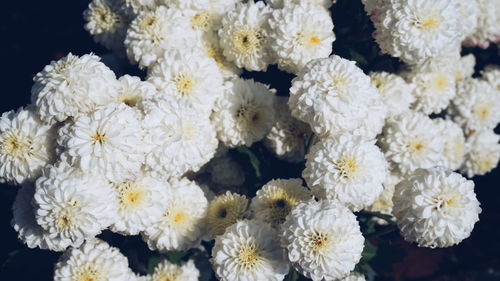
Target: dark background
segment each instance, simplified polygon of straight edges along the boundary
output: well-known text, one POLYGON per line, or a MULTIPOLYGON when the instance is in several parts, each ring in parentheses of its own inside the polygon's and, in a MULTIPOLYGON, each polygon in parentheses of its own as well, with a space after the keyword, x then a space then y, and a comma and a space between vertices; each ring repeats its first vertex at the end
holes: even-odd
MULTIPOLYGON (((91 37, 83 28, 82 12, 88 5, 89 0, 55 0, 39 1, 30 0, 26 1, 3 1, 2 6, 3 14, 0 18, 0 54, 3 65, 0 77, 1 92, 0 113, 23 106, 30 102, 30 91, 33 76, 52 60, 60 58, 70 52, 78 55, 93 52, 100 56, 108 52, 102 47, 94 43, 91 37)), ((483 211, 470 238, 457 246, 445 249, 425 249, 406 243, 395 233, 388 235, 386 239, 372 242, 379 245, 378 255, 368 263, 378 273, 377 280, 500 280, 500 197, 499 186, 500 172, 496 170, 487 175, 475 178, 477 195, 483 211)), ((60 254, 37 249, 28 249, 17 240, 16 234, 9 224, 12 217, 11 207, 18 187, 0 185, 0 280, 52 280, 53 266, 60 254)), ((358 0, 339 0, 333 11, 333 17, 337 39, 334 43, 334 53, 357 62, 365 71, 374 70, 396 71, 401 65, 397 59, 378 55, 378 48, 371 38, 372 27, 364 13, 358 0)), ((286 95, 291 76, 272 69, 266 74, 246 73, 245 77, 254 77, 277 88, 280 95, 286 95)), ((464 49, 464 54, 472 52, 476 55, 478 70, 490 63, 500 64, 496 45, 486 50, 476 49, 464 49)))

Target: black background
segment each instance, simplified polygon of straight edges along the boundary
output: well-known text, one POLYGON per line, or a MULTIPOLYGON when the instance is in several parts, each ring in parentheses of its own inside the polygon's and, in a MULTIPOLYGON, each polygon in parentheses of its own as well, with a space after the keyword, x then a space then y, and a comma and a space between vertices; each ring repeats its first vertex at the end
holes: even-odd
MULTIPOLYGON (((3 12, 0 18, 0 53, 2 62, 0 80, 0 112, 16 109, 30 102, 30 91, 33 76, 52 60, 60 58, 70 52, 80 55, 92 52, 101 55, 108 52, 102 47, 94 43, 91 37, 83 28, 82 12, 88 6, 88 0, 57 0, 31 1, 3 1, 1 8, 3 12)), ((418 248, 402 241, 396 233, 389 237, 404 250, 406 258, 388 267, 375 259, 372 265, 379 274, 377 280, 500 280, 500 198, 499 185, 500 173, 498 169, 485 176, 475 178, 477 195, 483 211, 470 238, 459 245, 451 248, 434 250, 418 248)), ((15 231, 9 226, 12 216, 11 207, 18 187, 0 185, 0 280, 52 280, 53 266, 60 254, 37 249, 29 249, 17 240, 15 231)), ((333 17, 337 39, 334 43, 334 53, 357 61, 364 70, 381 70, 396 71, 401 65, 396 59, 378 55, 378 50, 371 37, 372 27, 363 12, 358 0, 340 0, 333 12, 333 17)), ((277 71, 273 70, 265 74, 244 74, 248 77, 255 77, 277 88, 282 96, 286 94, 291 76, 277 71)), ((478 61, 477 70, 490 63, 499 64, 498 51, 495 45, 486 50, 476 49, 466 49, 464 53, 474 52, 478 61)), ((387 253, 380 251, 382 257, 387 253)))

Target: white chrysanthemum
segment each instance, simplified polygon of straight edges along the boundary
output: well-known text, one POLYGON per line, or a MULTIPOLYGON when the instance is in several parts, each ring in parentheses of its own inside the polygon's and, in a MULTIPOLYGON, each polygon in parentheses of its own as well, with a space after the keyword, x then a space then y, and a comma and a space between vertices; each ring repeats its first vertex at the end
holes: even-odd
POLYGON ((474 55, 473 54, 469 54, 467 55, 459 58, 457 62, 454 66, 453 73, 455 77, 456 81, 462 81, 466 79, 471 78, 474 73, 474 68, 476 64, 476 59, 474 55))
MULTIPOLYGON (((367 98, 369 103, 366 109, 367 114, 366 118, 362 119, 361 122, 360 127, 350 132, 351 134, 364 137, 368 139, 375 139, 377 135, 381 133, 384 126, 387 115, 387 107, 383 101, 381 95, 371 96, 370 94, 367 98)), ((327 137, 332 134, 327 134, 322 137, 327 137)))
POLYGON ((240 164, 225 153, 220 156, 214 157, 208 165, 208 170, 210 174, 211 181, 216 185, 224 187, 231 187, 240 186, 244 184, 245 180, 245 174, 240 164))
POLYGON ((414 87, 412 93, 416 100, 411 107, 414 109, 428 115, 432 113, 438 113, 447 107, 451 99, 455 98, 456 92, 456 81, 454 76, 451 72, 449 68, 445 68, 441 69, 435 69, 427 71, 423 70, 414 71, 406 74, 407 80, 416 87, 414 87))
POLYGON ((202 233, 204 227, 203 223, 207 210, 208 202, 202 190, 197 184, 186 179, 182 178, 183 179, 171 181, 165 203, 166 208, 162 210, 162 217, 157 221, 149 225, 141 235, 146 242, 151 250, 158 250, 162 252, 174 250, 181 251, 194 247, 199 244, 202 233))
POLYGON ((69 239, 58 237, 50 237, 49 233, 37 224, 32 203, 33 198, 35 191, 35 187, 31 185, 27 185, 19 189, 12 207, 13 217, 11 224, 14 229, 18 234, 18 238, 30 248, 38 247, 42 249, 48 249, 54 251, 63 251, 71 244, 71 240, 69 239))
POLYGON ((45 175, 39 178, 36 183, 36 191, 33 199, 37 223, 49 233, 49 238, 62 239, 70 239, 72 246, 78 247, 85 239, 93 238, 115 221, 117 217, 117 194, 109 182, 103 178, 93 175, 83 174, 75 170, 64 163, 59 163, 59 165, 51 167, 46 171, 45 175))
POLYGON ((480 132, 476 132, 468 138, 466 143, 467 151, 464 162, 461 168, 462 172, 466 173, 469 178, 473 177, 475 175, 483 175, 489 172, 493 169, 497 167, 500 159, 500 143, 499 145, 500 136, 496 134, 491 130, 487 130, 480 132))
POLYGON ((459 125, 450 120, 444 120, 439 118, 434 120, 437 124, 439 128, 440 135, 444 142, 443 153, 443 163, 440 165, 450 170, 457 170, 462 164, 464 160, 464 156, 466 152, 465 137, 463 132, 459 125))
POLYGON ((212 252, 213 257, 211 260, 214 270, 219 279, 223 281, 244 281, 261 280, 278 281, 283 280, 288 271, 289 267, 284 257, 278 241, 278 234, 267 224, 263 222, 254 220, 240 221, 228 228, 224 234, 217 237, 212 252))
MULTIPOLYGON (((395 187, 403 178, 399 175, 391 172, 387 179, 384 183, 384 189, 382 192, 373 203, 373 204, 364 209, 373 212, 377 212, 383 214, 392 216, 393 205, 392 198, 394 193, 395 187)), ((374 217, 373 219, 379 224, 384 225, 388 223, 385 220, 378 218, 374 217)))
POLYGON ((113 185, 118 194, 118 217, 114 223, 110 228, 112 231, 127 235, 136 235, 147 228, 151 224, 159 220, 162 215, 165 204, 163 203, 166 199, 168 186, 166 182, 154 178, 148 175, 140 175, 138 177, 114 184, 113 185))
POLYGON ((475 1, 465 1, 468 2, 477 2, 478 8, 479 10, 477 16, 477 25, 475 29, 465 38, 464 44, 468 46, 479 46, 482 48, 488 48, 490 41, 497 42, 500 38, 500 31, 499 27, 500 21, 500 6, 496 0, 477 0, 475 1))
POLYGON ((207 116, 211 112, 215 100, 223 94, 223 80, 219 70, 215 62, 211 59, 200 52, 181 50, 172 50, 166 51, 163 57, 149 69, 148 77, 148 81, 155 85, 158 90, 160 95, 168 95, 178 99, 183 99, 188 101, 195 109, 203 112, 207 112, 207 116))
POLYGON ((238 78, 231 81, 229 87, 224 94, 216 103, 211 118, 216 129, 218 138, 228 147, 234 147, 240 145, 250 146, 255 142, 261 140, 269 132, 275 121, 275 116, 273 108, 275 90, 268 87, 268 86, 253 80, 246 80, 238 78))
POLYGON ((124 5, 123 0, 92 0, 87 9, 83 13, 86 23, 84 27, 93 37, 96 42, 102 44, 107 48, 114 51, 118 51, 124 54, 125 49, 123 44, 128 26, 130 22, 131 18, 127 13, 124 5))
POLYGON ((271 54, 269 46, 269 29, 268 20, 272 10, 262 2, 255 2, 251 0, 246 3, 238 3, 235 9, 227 12, 222 19, 222 27, 218 32, 220 39, 220 44, 223 49, 224 56, 230 61, 234 62, 238 67, 253 71, 265 71, 268 65, 273 63, 274 59, 271 54))
POLYGON ((183 16, 180 10, 176 9, 169 9, 163 6, 159 6, 153 11, 145 11, 140 13, 135 20, 131 22, 124 43, 127 49, 127 53, 130 60, 135 63, 138 63, 140 67, 148 67, 162 57, 165 51, 172 48, 182 50, 191 49, 199 45, 197 33, 192 28, 187 17, 183 16))
POLYGON ((133 109, 122 103, 113 103, 98 109, 89 115, 77 117, 70 126, 65 130, 60 130, 57 142, 60 146, 65 148, 65 153, 68 157, 69 162, 76 167, 80 168, 85 173, 102 175, 111 181, 121 181, 138 173, 144 159, 145 148, 142 141, 143 131, 141 126, 139 114, 133 109))
POLYGON ((0 179, 12 184, 22 184, 28 181, 33 181, 41 175, 42 168, 48 164, 52 164, 56 157, 55 153, 54 142, 56 135, 55 128, 42 122, 31 107, 24 109, 22 107, 15 111, 13 110, 2 114, 0 118, 0 179))
POLYGON ((488 65, 481 71, 482 79, 486 80, 494 88, 498 91, 500 91, 500 66, 494 65, 488 65))
POLYGON ((266 0, 266 3, 270 5, 272 7, 276 9, 285 7, 296 4, 305 3, 311 4, 319 7, 323 7, 327 9, 331 7, 334 2, 335 4, 336 0, 284 0, 266 0))
POLYGON ((281 246, 287 250, 288 258, 295 269, 305 276, 314 280, 333 280, 344 277, 349 274, 360 260, 364 245, 364 239, 355 216, 343 205, 334 201, 322 200, 318 202, 314 201, 301 203, 293 208, 282 227, 281 246))
POLYGON ((329 11, 315 5, 296 4, 298 5, 287 5, 285 8, 273 11, 269 21, 271 29, 270 35, 271 41, 271 48, 274 54, 277 58, 278 67, 283 70, 297 74, 310 60, 321 58, 325 58, 329 56, 332 50, 332 43, 335 39, 335 35, 333 31, 333 23, 329 11))
MULTIPOLYGON (((353 132, 363 126, 364 119, 371 118, 369 107, 376 105, 376 100, 381 98, 376 89, 371 83, 370 78, 360 69, 356 66, 354 61, 347 60, 334 55, 328 58, 315 60, 311 62, 306 66, 301 74, 293 80, 290 94, 289 105, 293 116, 309 124, 314 132, 320 135, 330 135, 341 134, 345 132, 353 132)), ((384 122, 385 114, 382 118, 374 118, 373 122, 378 119, 378 124, 372 124, 373 128, 381 129, 384 122)), ((365 130, 359 130, 362 134, 365 130)), ((374 137, 374 134, 366 137, 374 137)))
POLYGON ((358 272, 353 272, 346 277, 342 279, 336 280, 339 281, 366 281, 365 276, 362 274, 358 272))
POLYGON ((251 208, 254 218, 268 223, 277 228, 284 222, 291 209, 300 203, 308 201, 312 199, 312 193, 305 187, 304 187, 301 179, 295 178, 293 179, 282 179, 272 180, 265 184, 262 188, 257 191, 256 196, 252 199, 251 208))
POLYGON ((384 3, 377 8, 377 13, 372 13, 372 17, 376 30, 374 36, 382 51, 396 57, 400 57, 404 61, 410 63, 417 62, 430 57, 438 56, 447 46, 459 44, 461 37, 461 28, 459 14, 457 10, 457 6, 450 0, 425 0, 421 1, 391 0, 384 3))
POLYGON ((419 169, 411 176, 397 185, 393 198, 394 204, 394 213, 398 227, 406 241, 417 242, 420 247, 448 247, 459 243, 470 235, 475 223, 479 220, 478 214, 482 211, 474 191, 474 182, 465 179, 460 174, 436 168, 429 170, 419 169))
POLYGON ((264 144, 281 159, 291 162, 300 162, 304 160, 305 152, 305 137, 311 134, 311 129, 307 124, 291 116, 290 110, 288 106, 288 98, 276 96, 274 107, 276 118, 276 122, 264 140, 264 144))
POLYGON ((375 199, 379 196, 383 189, 382 185, 385 181, 388 174, 388 166, 383 154, 373 141, 357 136, 347 135, 327 138, 314 145, 306 157, 306 167, 302 174, 308 185, 316 196, 323 199, 338 200, 344 204, 353 211, 357 211, 373 203, 375 199))
POLYGON ((430 168, 435 166, 442 161, 443 147, 444 143, 438 126, 429 117, 417 112, 409 111, 409 112, 396 116, 388 121, 382 135, 379 140, 381 147, 384 152, 387 159, 398 171, 404 174, 410 173, 419 168, 430 168))
MULTIPOLYGON (((217 39, 217 31, 221 26, 222 17, 227 13, 235 8, 236 4, 242 0, 201 0, 205 3, 199 3, 196 5, 190 5, 190 7, 182 8, 181 9, 186 16, 190 18, 190 22, 193 29, 199 32, 202 37, 202 40, 206 40, 210 37, 217 39)), ((185 4, 189 3, 189 1, 181 0, 175 0, 173 1, 181 1, 185 4)), ((161 0, 166 1, 172 2, 169 0, 161 0)))
POLYGON ((196 111, 186 101, 178 100, 166 97, 163 97, 152 100, 143 102, 140 106, 145 116, 143 122, 145 133, 144 139, 146 144, 151 148, 150 152, 146 155, 146 169, 157 173, 167 178, 180 176, 189 171, 196 171, 200 168, 212 158, 217 148, 218 142, 213 128, 209 121, 207 116, 196 111))
POLYGON ((83 55, 82 57, 75 56, 70 53, 65 57, 57 61, 53 61, 34 77, 34 84, 31 90, 31 100, 36 106, 42 120, 49 123, 57 121, 64 121, 69 117, 74 117, 91 112, 98 106, 108 104, 114 100, 118 91, 118 84, 114 72, 101 62, 99 57, 92 54, 83 55))
POLYGON ((96 239, 88 241, 79 248, 72 248, 66 251, 61 257, 55 266, 54 281, 79 281, 96 280, 119 281, 129 281, 132 275, 128 266, 128 259, 116 248, 112 247, 102 240, 96 239))
POLYGON ((207 227, 208 235, 213 238, 222 234, 225 232, 226 228, 232 225, 238 221, 248 217, 248 207, 249 203, 247 197, 243 195, 241 195, 227 191, 226 193, 215 197, 209 204, 207 212, 207 227))
POLYGON ((468 134, 472 131, 478 131, 491 129, 495 128, 500 121, 500 98, 498 93, 488 82, 476 79, 468 79, 458 83, 456 99, 453 99, 449 112, 455 122, 459 124, 466 130, 466 134, 468 134))
POLYGON ((148 281, 198 281, 200 274, 193 261, 194 260, 190 260, 185 263, 181 265, 174 264, 168 261, 169 260, 165 260, 157 264, 152 275, 149 277, 148 281))
POLYGON ((409 110, 410 106, 414 101, 415 97, 411 94, 415 86, 412 84, 406 82, 403 78, 398 75, 386 72, 371 72, 370 77, 373 84, 378 90, 382 97, 382 100, 387 107, 388 113, 388 118, 402 113, 409 110))
POLYGON ((150 99, 154 97, 157 93, 155 87, 150 83, 146 81, 141 81, 140 77, 125 75, 119 78, 120 87, 118 91, 119 93, 116 100, 124 103, 131 107, 135 107, 139 103, 144 100, 150 99))

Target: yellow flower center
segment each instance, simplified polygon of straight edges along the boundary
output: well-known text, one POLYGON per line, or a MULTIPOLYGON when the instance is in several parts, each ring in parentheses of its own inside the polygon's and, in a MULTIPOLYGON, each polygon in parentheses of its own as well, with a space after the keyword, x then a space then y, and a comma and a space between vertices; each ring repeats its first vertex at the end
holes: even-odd
POLYGON ((75 279, 78 281, 99 281, 104 280, 106 279, 100 271, 90 266, 84 268, 81 272, 77 274, 77 278, 75 279))
POLYGON ((259 251, 258 251, 257 247, 254 243, 250 242, 241 247, 238 252, 237 261, 238 266, 239 266, 247 270, 254 268, 260 259, 259 251))
POLYGON ((6 137, 3 141, 1 145, 8 155, 10 155, 14 157, 21 158, 32 155, 32 150, 34 149, 32 145, 32 141, 29 139, 20 135, 18 135, 12 132, 7 132, 6 137))
POLYGON ((320 43, 321 42, 320 38, 316 36, 312 36, 311 38, 310 36, 309 42, 311 45, 315 45, 320 43))
POLYGON ((205 12, 201 12, 197 14, 191 19, 191 24, 194 29, 199 30, 205 31, 208 30, 211 24, 211 18, 209 13, 205 12))
POLYGON ((126 208, 136 207, 141 205, 145 198, 144 193, 141 187, 137 182, 133 181, 128 181, 118 184, 116 187, 119 193, 119 198, 120 206, 126 208))
POLYGON ((353 157, 345 157, 347 158, 342 158, 335 163, 336 169, 340 172, 341 176, 342 177, 346 179, 350 179, 354 178, 360 167, 359 166, 355 158, 353 157))
POLYGON ((258 51, 263 45, 265 38, 260 31, 253 29, 244 27, 233 34, 232 38, 232 42, 234 47, 236 51, 243 54, 254 53, 258 51))
POLYGON ((435 80, 435 85, 438 90, 442 90, 446 88, 448 84, 446 75, 442 74, 441 74, 437 76, 435 80))
POLYGON ((188 96, 193 88, 194 84, 192 79, 189 75, 185 74, 178 74, 174 76, 173 80, 175 84, 179 94, 182 96, 188 96))
POLYGON ((439 23, 438 19, 435 17, 432 16, 428 17, 422 21, 419 22, 419 28, 423 30, 429 30, 434 29, 438 27, 439 23))
POLYGON ((95 135, 91 136, 91 140, 92 139, 94 144, 96 143, 103 144, 106 140, 106 135, 105 133, 98 130, 95 135))
POLYGON ((313 251, 321 253, 323 251, 329 248, 333 241, 331 238, 329 233, 324 232, 314 231, 313 233, 309 235, 309 244, 313 251))

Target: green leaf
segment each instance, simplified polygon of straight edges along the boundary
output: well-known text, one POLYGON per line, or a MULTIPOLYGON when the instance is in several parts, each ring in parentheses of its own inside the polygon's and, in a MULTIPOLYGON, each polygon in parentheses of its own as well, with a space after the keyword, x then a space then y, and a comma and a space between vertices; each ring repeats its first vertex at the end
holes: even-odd
POLYGON ((368 62, 364 56, 355 50, 354 49, 350 49, 348 50, 350 58, 350 59, 356 61, 358 65, 363 66, 369 65, 368 64, 368 62))
POLYGON ((365 239, 364 248, 362 254, 361 262, 364 263, 368 262, 372 259, 377 255, 377 247, 365 239))
POLYGON ((175 264, 178 264, 184 257, 188 255, 188 251, 170 251, 166 253, 165 254, 166 258, 171 262, 175 264))
POLYGON ((157 256, 153 256, 149 258, 147 265, 147 270, 148 274, 152 274, 153 273, 155 268, 162 260, 163 259, 157 256))

